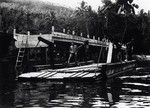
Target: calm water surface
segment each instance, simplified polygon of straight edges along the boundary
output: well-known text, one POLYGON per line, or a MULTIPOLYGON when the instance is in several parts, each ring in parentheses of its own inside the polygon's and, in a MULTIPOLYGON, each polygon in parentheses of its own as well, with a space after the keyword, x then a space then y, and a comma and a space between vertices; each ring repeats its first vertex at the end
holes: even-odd
POLYGON ((150 108, 150 77, 149 72, 139 70, 141 71, 133 72, 135 73, 131 76, 123 76, 119 78, 122 80, 122 84, 111 84, 111 86, 108 85, 107 88, 102 84, 100 83, 89 83, 85 82, 75 83, 53 83, 48 81, 46 82, 20 82, 10 81, 6 79, 1 80, 0 88, 0 108, 109 108, 111 104, 113 108, 150 108), (112 103, 110 96, 112 95, 113 101, 112 103), (108 98, 109 95, 109 100, 108 98))

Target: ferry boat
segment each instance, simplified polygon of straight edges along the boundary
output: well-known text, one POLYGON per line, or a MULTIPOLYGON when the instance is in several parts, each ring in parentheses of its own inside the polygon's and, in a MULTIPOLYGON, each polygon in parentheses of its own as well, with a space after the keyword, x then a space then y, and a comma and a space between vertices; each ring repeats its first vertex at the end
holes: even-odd
POLYGON ((106 39, 95 39, 95 35, 91 40, 88 35, 86 38, 82 36, 76 36, 73 31, 73 35, 64 33, 56 32, 54 31, 54 27, 52 27, 52 32, 51 34, 47 34, 31 35, 29 31, 27 34, 20 34, 16 33, 16 30, 14 30, 14 38, 16 39, 15 44, 15 45, 18 49, 18 54, 17 56, 15 68, 19 79, 25 79, 29 80, 33 79, 48 80, 54 80, 52 81, 62 80, 89 79, 95 80, 100 79, 104 79, 119 75, 126 72, 134 70, 136 65, 134 61, 120 61, 113 63, 112 64, 112 59, 117 60, 115 53, 116 52, 113 43, 110 42, 106 39), (69 49, 71 43, 75 43, 78 47, 84 44, 85 40, 89 42, 89 48, 88 59, 89 60, 85 61, 82 60, 83 56, 82 50, 78 52, 78 63, 73 62, 68 65, 66 65, 67 59, 68 61, 69 49), (53 67, 51 63, 51 59, 52 55, 50 53, 53 53, 54 65, 53 67), (48 56, 48 49, 52 50, 51 51, 48 56))

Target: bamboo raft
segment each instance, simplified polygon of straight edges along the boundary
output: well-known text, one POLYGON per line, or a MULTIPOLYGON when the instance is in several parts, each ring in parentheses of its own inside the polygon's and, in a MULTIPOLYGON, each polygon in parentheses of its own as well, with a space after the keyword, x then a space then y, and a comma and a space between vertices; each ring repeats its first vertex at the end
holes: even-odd
POLYGON ((56 69, 47 69, 36 72, 31 72, 22 74, 18 76, 18 79, 23 80, 28 80, 26 81, 32 80, 36 81, 37 80, 43 80, 58 81, 75 80, 77 81, 82 80, 86 80, 87 78, 87 81, 94 80, 108 79, 113 78, 119 76, 128 72, 134 72, 134 71, 136 67, 136 61, 127 61, 127 62, 109 63, 94 63, 89 65, 73 67, 68 68, 56 69))
POLYGON ((103 63, 98 63, 100 64, 93 64, 84 66, 72 67, 68 68, 56 69, 50 69, 42 70, 38 72, 33 72, 21 74, 18 78, 21 79, 38 79, 53 80, 57 80, 72 79, 87 78, 94 78, 98 77, 101 73, 100 73, 102 66, 103 63))

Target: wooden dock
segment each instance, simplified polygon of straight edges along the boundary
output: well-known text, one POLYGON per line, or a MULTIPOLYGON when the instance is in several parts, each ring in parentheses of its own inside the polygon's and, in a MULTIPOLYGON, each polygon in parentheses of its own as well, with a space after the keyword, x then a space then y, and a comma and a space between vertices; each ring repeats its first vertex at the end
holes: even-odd
POLYGON ((127 72, 134 71, 136 66, 136 62, 134 61, 130 61, 126 62, 110 63, 102 63, 94 64, 83 66, 73 67, 69 68, 55 69, 50 69, 42 70, 37 72, 33 72, 21 74, 18 78, 21 80, 35 80, 33 81, 40 80, 44 80, 59 81, 74 80, 78 80, 78 81, 82 79, 82 80, 86 79, 91 80, 101 80, 103 78, 112 78, 126 73, 127 72))

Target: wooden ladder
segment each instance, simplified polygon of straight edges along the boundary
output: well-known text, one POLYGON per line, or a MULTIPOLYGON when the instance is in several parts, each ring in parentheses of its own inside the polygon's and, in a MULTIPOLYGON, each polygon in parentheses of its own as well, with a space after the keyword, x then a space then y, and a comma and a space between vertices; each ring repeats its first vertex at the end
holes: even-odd
POLYGON ((18 74, 21 74, 23 70, 22 67, 23 69, 23 60, 25 52, 25 48, 19 48, 18 55, 17 56, 15 68, 18 74))

